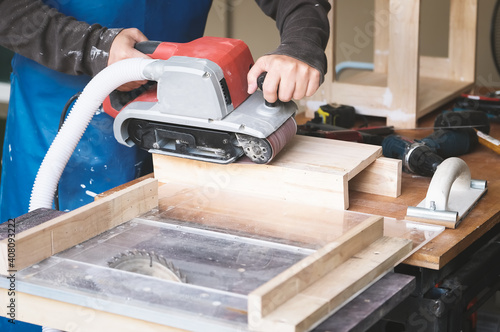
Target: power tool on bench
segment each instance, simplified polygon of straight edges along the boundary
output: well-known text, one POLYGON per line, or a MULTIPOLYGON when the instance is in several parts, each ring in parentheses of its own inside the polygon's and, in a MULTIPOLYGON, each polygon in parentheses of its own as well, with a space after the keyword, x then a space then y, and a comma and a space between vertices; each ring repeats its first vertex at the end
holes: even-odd
POLYGON ((399 135, 390 135, 384 138, 382 142, 383 153, 385 157, 400 159, 403 161, 403 167, 405 171, 424 176, 432 176, 435 172, 438 166, 446 159, 450 157, 456 157, 470 152, 478 143, 478 138, 474 128, 489 132, 489 120, 485 114, 477 111, 463 111, 455 112, 447 111, 440 114, 436 119, 434 125, 435 131, 431 134, 423 139, 417 140, 410 139, 399 135))
POLYGON ((298 106, 293 102, 279 102, 271 104, 265 102, 262 92, 258 91, 251 95, 247 94, 247 74, 254 62, 248 47, 242 40, 212 37, 203 37, 188 43, 152 42, 137 43, 136 48, 152 58, 165 60, 160 73, 156 73, 157 84, 150 84, 130 93, 113 92, 103 103, 103 110, 115 117, 114 126, 114 135, 119 143, 129 146, 136 145, 151 152, 219 163, 230 163, 245 154, 255 163, 268 163, 295 135, 297 126, 294 117, 298 106))

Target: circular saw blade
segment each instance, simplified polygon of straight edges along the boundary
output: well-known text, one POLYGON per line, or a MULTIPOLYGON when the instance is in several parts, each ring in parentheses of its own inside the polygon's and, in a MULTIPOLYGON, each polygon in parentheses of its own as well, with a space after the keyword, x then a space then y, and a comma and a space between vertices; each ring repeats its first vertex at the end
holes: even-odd
POLYGON ((170 262, 166 260, 163 256, 157 254, 151 251, 141 250, 129 250, 112 257, 108 264, 109 267, 121 270, 154 277, 167 280, 186 283, 187 281, 186 277, 170 262))

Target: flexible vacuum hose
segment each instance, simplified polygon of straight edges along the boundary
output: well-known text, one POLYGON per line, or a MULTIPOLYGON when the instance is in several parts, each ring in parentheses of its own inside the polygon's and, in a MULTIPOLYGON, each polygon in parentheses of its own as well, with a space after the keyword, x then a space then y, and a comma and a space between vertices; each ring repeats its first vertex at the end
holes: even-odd
POLYGON ((64 332, 64 331, 56 329, 55 329, 48 327, 42 327, 42 332, 64 332))
POLYGON ((29 208, 29 212, 39 208, 52 208, 53 199, 60 178, 67 163, 93 116, 106 97, 115 89, 128 82, 151 79, 144 74, 144 68, 148 65, 158 60, 135 58, 121 61, 107 67, 95 76, 88 84, 72 108, 60 131, 56 136, 43 160, 36 177, 32 190, 29 208))

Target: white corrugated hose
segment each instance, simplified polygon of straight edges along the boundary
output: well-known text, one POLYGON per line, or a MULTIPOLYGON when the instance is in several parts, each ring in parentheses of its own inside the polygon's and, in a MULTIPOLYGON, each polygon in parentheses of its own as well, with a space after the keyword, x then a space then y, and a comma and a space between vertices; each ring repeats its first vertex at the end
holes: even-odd
POLYGON ((105 68, 92 79, 84 89, 82 93, 72 108, 59 132, 56 136, 43 160, 36 177, 32 190, 29 208, 29 212, 39 208, 52 208, 53 198, 60 178, 67 163, 93 116, 106 97, 114 90, 125 83, 148 79, 144 74, 144 68, 149 64, 156 61, 151 59, 134 58, 123 60, 105 68))

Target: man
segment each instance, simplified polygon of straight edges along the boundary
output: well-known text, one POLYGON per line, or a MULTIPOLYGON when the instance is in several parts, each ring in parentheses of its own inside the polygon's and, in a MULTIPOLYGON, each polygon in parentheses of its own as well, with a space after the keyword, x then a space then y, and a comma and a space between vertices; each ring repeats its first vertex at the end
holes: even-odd
MULTIPOLYGON (((66 101, 85 86, 89 79, 107 65, 128 57, 145 56, 133 49, 134 43, 148 39, 135 29, 120 30, 104 28, 103 26, 121 28, 136 27, 153 40, 186 42, 202 36, 211 0, 189 1, 151 1, 139 4, 131 0, 99 1, 61 1, 48 8, 41 1, 27 0, 0 1, 0 43, 18 53, 13 60, 12 88, 5 140, 0 195, 0 223, 27 212, 31 187, 40 164, 57 131, 60 114, 66 101)), ((319 85, 326 70, 325 48, 329 30, 326 14, 330 8, 326 0, 261 1, 256 1, 264 12, 276 20, 282 39, 281 45, 270 55, 259 59, 248 75, 250 94, 256 90, 256 78, 263 70, 268 72, 263 96, 270 102, 276 100, 279 85, 279 98, 284 101, 312 95, 319 85)), ((135 178, 142 173, 147 153, 119 145, 112 136, 112 119, 103 113, 96 115, 69 162, 60 182, 60 209, 71 210, 92 201, 94 195, 135 178)))
MULTIPOLYGON (((0 0, 0 44, 17 52, 12 62, 11 91, 3 156, 0 189, 0 223, 28 212, 31 188, 42 160, 56 134, 62 109, 71 96, 83 89, 91 77, 108 65, 126 58, 146 56, 134 49, 135 43, 149 39, 158 41, 187 42, 202 36, 212 0, 143 1, 123 0, 89 0, 83 1, 47 0, 45 5, 41 0, 0 0)), ((268 72, 263 90, 265 98, 270 102, 280 99, 286 101, 312 95, 318 88, 326 71, 326 59, 324 52, 329 34, 327 14, 330 8, 327 0, 255 0, 264 13, 275 19, 281 36, 281 43, 275 51, 257 60, 248 75, 249 94, 256 90, 256 79, 262 71, 268 72)), ((148 152, 122 146, 115 141, 112 131, 113 119, 103 112, 97 112, 67 165, 59 184, 59 205, 61 210, 71 210, 93 201, 94 195, 131 180, 147 171, 148 152)), ((129 84, 122 89, 134 88, 134 84, 129 84)))

